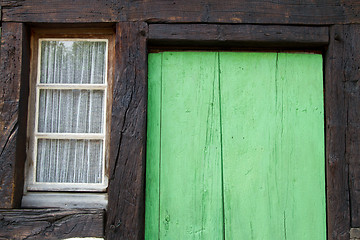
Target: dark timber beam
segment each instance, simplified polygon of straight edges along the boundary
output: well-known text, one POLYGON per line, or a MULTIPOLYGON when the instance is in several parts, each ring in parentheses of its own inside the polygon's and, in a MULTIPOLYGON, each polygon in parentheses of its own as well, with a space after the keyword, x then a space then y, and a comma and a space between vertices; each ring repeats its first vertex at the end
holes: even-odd
POLYGON ((13 209, 11 210, 0 210, 0 239, 12 239, 16 240, 25 239, 33 240, 38 239, 62 239, 76 237, 104 237, 103 227, 104 229, 104 210, 93 210, 89 209, 75 210, 43 209, 13 209))
POLYGON ((25 1, 3 0, 1 4, 3 8, 3 21, 7 22, 11 21, 20 22, 51 22, 55 23, 94 22, 142 21, 148 22, 167 23, 232 23, 255 24, 290 24, 313 25, 345 24, 350 23, 360 23, 360 2, 351 0, 325 0, 300 1, 282 0, 278 1, 268 0, 255 0, 249 1, 227 0, 220 1, 218 0, 196 1, 188 0, 159 0, 137 1, 121 0, 117 1, 109 0, 100 1, 96 0, 79 0, 75 2, 71 0, 39 0, 25 1))
POLYGON ((0 130, 0 200, 0 208, 9 208, 20 207, 23 183, 23 176, 26 148, 25 150, 27 111, 27 104, 29 73, 29 52, 28 35, 26 27, 21 23, 3 23, 2 26, 0 54, 0 130), (23 113, 22 117, 18 118, 19 109, 23 113))
POLYGON ((118 23, 116 27, 115 66, 115 73, 113 91, 111 134, 110 149, 110 165, 109 186, 108 190, 109 198, 107 213, 107 218, 106 233, 107 239, 126 239, 137 240, 143 239, 144 234, 145 208, 145 159, 146 137, 147 70, 147 51, 146 47, 147 29, 147 23, 137 23, 127 22, 125 23, 118 23))
POLYGON ((346 156, 349 167, 349 175, 348 179, 350 204, 351 208, 351 227, 356 228, 360 228, 360 110, 359 112, 360 106, 360 25, 356 24, 344 26, 344 34, 343 38, 344 46, 344 68, 346 99, 346 107, 347 111, 346 116, 347 121, 346 138, 346 156))
POLYGON ((345 27, 337 25, 330 28, 330 42, 328 50, 325 57, 325 102, 326 144, 327 204, 327 232, 328 239, 335 240, 349 240, 350 223, 349 186, 348 182, 349 166, 346 157, 346 146, 347 104, 345 88, 344 70, 347 59, 343 57, 347 55, 345 47, 346 42, 344 28, 345 27))
POLYGON ((157 46, 199 46, 204 47, 208 46, 231 47, 256 47, 260 48, 264 47, 271 48, 317 48, 327 46, 329 42, 329 32, 328 27, 308 27, 292 26, 270 25, 226 25, 204 24, 149 24, 149 44, 157 46))

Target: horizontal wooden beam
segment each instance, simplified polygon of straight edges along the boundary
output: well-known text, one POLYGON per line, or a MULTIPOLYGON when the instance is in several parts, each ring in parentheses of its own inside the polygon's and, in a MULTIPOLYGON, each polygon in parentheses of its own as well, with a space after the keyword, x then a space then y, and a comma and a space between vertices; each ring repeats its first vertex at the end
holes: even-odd
POLYGON ((215 0, 200 1, 182 0, 174 0, 170 1, 164 0, 133 1, 123 0, 116 1, 108 0, 101 1, 95 0, 79 0, 75 3, 71 0, 39 0, 25 1, 3 0, 1 4, 3 8, 3 21, 10 21, 39 23, 54 22, 52 23, 100 22, 141 21, 163 23, 218 23, 269 24, 294 24, 313 25, 336 24, 359 23, 360 19, 359 11, 360 9, 360 2, 351 0, 326 0, 300 1, 282 0, 278 1, 266 0, 241 1, 233 0, 225 0, 221 1, 215 0))
POLYGON ((188 45, 199 46, 199 42, 203 46, 221 46, 244 47, 293 47, 297 48, 308 47, 317 47, 326 46, 329 42, 329 32, 328 27, 312 27, 272 25, 225 25, 203 24, 149 24, 149 43, 153 45, 163 46, 172 45, 188 45))
POLYGON ((79 210, 40 209, 11 209, 7 210, 0 210, 0 239, 62 239, 76 237, 103 237, 104 217, 104 210, 93 210, 89 209, 79 210))

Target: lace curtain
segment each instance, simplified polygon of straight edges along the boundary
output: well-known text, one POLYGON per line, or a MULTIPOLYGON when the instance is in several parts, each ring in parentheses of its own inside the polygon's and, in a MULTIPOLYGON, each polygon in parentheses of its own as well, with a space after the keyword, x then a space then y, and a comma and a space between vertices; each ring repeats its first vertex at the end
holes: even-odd
POLYGON ((105 89, 102 85, 106 85, 106 42, 102 41, 49 41, 41 40, 40 78, 38 86, 38 116, 37 133, 52 137, 42 137, 37 139, 36 182, 81 183, 101 183, 103 179, 103 164, 104 138, 96 139, 86 139, 86 134, 100 134, 104 137, 105 106, 105 89), (93 85, 87 84, 98 84, 99 90, 93 85), (92 89, 85 89, 89 85, 92 89), (61 138, 56 137, 61 134, 61 138))

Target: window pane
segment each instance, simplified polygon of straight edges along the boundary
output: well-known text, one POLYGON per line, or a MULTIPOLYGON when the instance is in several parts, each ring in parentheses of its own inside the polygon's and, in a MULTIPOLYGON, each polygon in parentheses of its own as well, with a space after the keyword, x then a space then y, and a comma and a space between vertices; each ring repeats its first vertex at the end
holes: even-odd
POLYGON ((41 68, 40 83, 58 83, 67 84, 71 83, 82 84, 100 84, 105 82, 105 76, 106 42, 102 41, 41 41, 41 68))
POLYGON ((104 109, 103 105, 104 97, 104 90, 52 90, 40 89, 39 117, 38 132, 59 133, 103 133, 104 109))
POLYGON ((37 156, 36 179, 37 182, 73 183, 102 183, 103 156, 103 140, 75 140, 39 139, 38 142, 37 156))

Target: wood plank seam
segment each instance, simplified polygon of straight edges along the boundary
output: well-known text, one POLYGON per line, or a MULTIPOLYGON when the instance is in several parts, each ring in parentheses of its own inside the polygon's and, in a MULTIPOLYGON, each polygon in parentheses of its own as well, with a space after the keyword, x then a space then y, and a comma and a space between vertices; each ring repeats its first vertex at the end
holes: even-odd
POLYGON ((222 123, 221 104, 221 73, 220 69, 221 69, 220 55, 218 51, 217 56, 217 60, 218 74, 217 79, 218 77, 218 82, 219 92, 218 90, 219 98, 219 107, 220 115, 219 113, 220 142, 220 148, 221 168, 221 182, 222 190, 221 188, 222 200, 222 220, 223 224, 222 229, 223 227, 223 232, 222 236, 224 240, 226 239, 226 233, 225 229, 226 221, 225 223, 226 218, 225 211, 225 206, 224 179, 224 171, 223 152, 223 127, 222 123))

